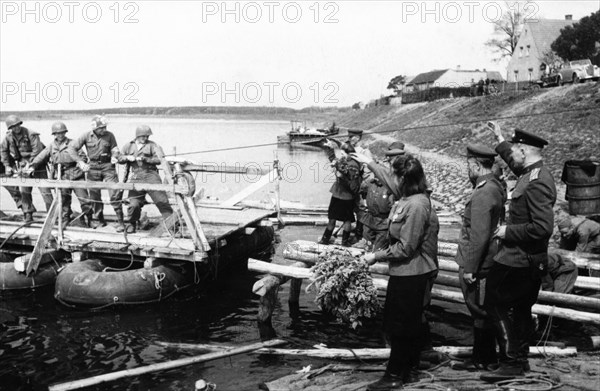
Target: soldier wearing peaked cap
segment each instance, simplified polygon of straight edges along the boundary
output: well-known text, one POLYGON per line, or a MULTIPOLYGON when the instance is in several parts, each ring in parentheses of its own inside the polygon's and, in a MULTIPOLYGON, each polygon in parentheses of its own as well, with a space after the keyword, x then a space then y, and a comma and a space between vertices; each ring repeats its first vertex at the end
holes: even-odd
POLYGON ((464 369, 486 369, 497 363, 496 352, 496 338, 492 323, 484 307, 484 299, 486 280, 494 258, 498 250, 498 241, 493 238, 493 234, 504 214, 504 206, 506 199, 506 194, 502 183, 497 179, 492 170, 496 153, 486 146, 470 143, 467 147, 467 165, 469 178, 474 187, 473 192, 465 207, 459 245, 455 260, 459 266, 459 277, 464 299, 473 319, 473 352, 471 361, 466 361, 457 367, 464 369))
POLYGON ((488 275, 485 302, 485 307, 493 320, 499 345, 499 360, 500 366, 497 370, 482 375, 482 380, 495 381, 508 379, 522 375, 529 370, 528 356, 529 348, 528 342, 532 332, 531 308, 537 299, 542 277, 547 272, 548 252, 548 243, 553 231, 554 214, 553 207, 556 201, 556 190, 553 177, 543 163, 541 151, 549 143, 537 135, 517 128, 510 142, 505 141, 499 126, 494 123, 489 123, 489 127, 499 142, 496 150, 509 167, 519 177, 516 186, 512 192, 507 224, 499 226, 494 235, 501 240, 500 248, 488 275))
MULTIPOLYGON (((161 164, 161 160, 164 156, 162 148, 157 144, 149 140, 152 131, 150 127, 146 125, 139 125, 136 130, 136 138, 123 146, 122 153, 119 158, 119 163, 128 165, 128 172, 131 171, 127 183, 153 183, 158 184, 162 183, 160 176, 159 177, 157 166, 161 164)), ((163 191, 136 191, 129 191, 130 204, 128 209, 128 213, 130 218, 130 223, 127 227, 127 232, 131 233, 135 232, 141 215, 141 208, 144 206, 146 194, 150 196, 164 219, 168 218, 173 212, 169 202, 167 193, 163 191)))
MULTIPOLYGON (((88 164, 80 157, 78 164, 83 171, 87 173, 87 179, 91 181, 108 182, 118 183, 119 181, 115 166, 118 160, 119 155, 119 151, 115 137, 111 132, 107 130, 108 122, 105 117, 97 115, 92 118, 91 130, 83 134, 69 145, 72 150, 76 155, 85 146, 87 152, 88 164)), ((93 199, 93 217, 95 220, 90 224, 94 228, 106 225, 103 213, 104 206, 102 202, 101 193, 100 189, 89 189, 90 199, 93 199)), ((121 205, 123 193, 121 190, 109 190, 110 202, 114 210, 117 217, 118 223, 116 231, 121 232, 125 231, 123 210, 121 205)))

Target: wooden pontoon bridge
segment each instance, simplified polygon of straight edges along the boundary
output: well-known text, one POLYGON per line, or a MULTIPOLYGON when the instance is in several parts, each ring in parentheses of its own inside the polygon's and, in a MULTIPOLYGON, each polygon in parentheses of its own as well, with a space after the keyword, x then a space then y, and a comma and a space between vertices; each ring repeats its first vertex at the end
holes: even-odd
POLYGON ((44 221, 25 224, 5 210, 7 218, 0 220, 0 234, 1 252, 31 253, 26 272, 35 273, 44 252, 49 248, 58 248, 71 252, 82 252, 88 257, 104 257, 143 260, 148 257, 177 261, 206 262, 218 253, 219 249, 236 243, 228 243, 229 239, 241 234, 250 235, 255 228, 262 226, 271 226, 277 211, 236 206, 240 201, 269 183, 275 182, 278 193, 280 174, 277 160, 272 171, 251 168, 207 166, 182 162, 168 162, 164 159, 160 167, 164 173, 166 184, 90 182, 86 181, 39 180, 28 178, 0 178, 0 186, 26 186, 34 188, 44 187, 56 189, 53 203, 48 213, 42 214, 44 221), (60 222, 61 216, 61 196, 56 196, 62 188, 85 188, 90 189, 167 191, 176 211, 171 218, 159 221, 153 229, 129 234, 117 233, 110 227, 96 229, 72 227, 62 230, 60 222), (259 180, 223 202, 203 205, 193 198, 195 185, 189 172, 217 172, 229 174, 257 174, 262 176, 259 180), (171 228, 180 222, 180 235, 174 235, 171 228))

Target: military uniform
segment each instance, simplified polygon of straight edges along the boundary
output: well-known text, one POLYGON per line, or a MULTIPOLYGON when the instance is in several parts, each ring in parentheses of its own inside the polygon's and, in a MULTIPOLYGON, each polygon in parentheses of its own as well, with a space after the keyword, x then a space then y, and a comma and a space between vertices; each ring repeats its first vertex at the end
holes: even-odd
MULTIPOLYGON (((31 131, 26 128, 21 126, 21 131, 18 135, 10 128, 0 146, 0 156, 3 164, 6 168, 17 169, 23 168, 35 158, 45 147, 39 137, 39 133, 31 131)), ((6 186, 7 189, 11 195, 17 206, 21 208, 24 214, 33 214, 36 210, 33 204, 31 187, 20 187, 6 186)), ((39 188, 39 189, 48 211, 53 201, 53 197, 50 188, 39 188)), ((38 179, 48 179, 45 167, 33 172, 32 177, 38 179)))
MULTIPOLYGON (((75 154, 85 145, 90 168, 87 174, 88 181, 108 182, 119 183, 118 176, 114 164, 111 163, 111 158, 118 158, 118 149, 115 137, 112 132, 106 131, 100 138, 93 130, 87 132, 72 142, 69 146, 75 154)), ((89 189, 89 194, 93 207, 93 218, 104 223, 103 206, 100 189, 89 189)), ((119 220, 122 221, 123 214, 121 202, 122 201, 123 191, 119 190, 109 190, 110 202, 119 220)))
MULTIPOLYGON (((577 216, 569 218, 569 226, 572 226, 572 233, 568 238, 564 237, 561 237, 561 247, 571 251, 586 252, 600 254, 600 224, 595 221, 586 218, 582 216, 577 216)), ((559 229, 561 224, 559 223, 559 229)))
MULTIPOLYGON (((553 231, 553 207, 556 201, 556 190, 553 177, 541 160, 523 168, 517 167, 511 156, 511 144, 505 141, 496 146, 496 150, 518 177, 518 181, 512 193, 505 235, 488 276, 485 303, 486 309, 494 321, 500 350, 500 373, 509 373, 518 374, 528 367, 527 359, 529 348, 528 342, 532 332, 531 308, 536 301, 540 287, 542 274, 545 274, 548 260, 548 243, 553 231)), ((530 133, 517 129, 511 143, 526 144, 540 148, 547 145, 546 141, 530 133)))
MULTIPOLYGON (((128 183, 149 183, 162 184, 157 167, 161 162, 161 158, 165 156, 159 145, 149 140, 144 144, 139 144, 134 140, 124 146, 118 162, 122 164, 128 164, 128 183), (141 159, 134 162, 130 162, 125 158, 128 156, 133 156, 141 159)), ((129 201, 128 213, 130 218, 130 222, 134 228, 140 218, 141 209, 145 203, 145 197, 147 193, 151 198, 161 214, 166 219, 174 212, 170 205, 167 193, 163 191, 143 191, 131 190, 128 195, 129 201)))
MULTIPOLYGON (((459 279, 465 303, 473 319, 473 347, 472 362, 475 366, 484 368, 491 364, 496 363, 496 339, 492 324, 484 308, 484 300, 486 279, 498 249, 498 241, 491 238, 495 229, 503 218, 506 199, 506 194, 502 184, 492 172, 476 178, 473 193, 465 206, 459 244, 455 260, 459 267, 459 279), (466 282, 463 277, 465 273, 472 274, 475 280, 472 284, 466 282)), ((496 154, 493 150, 484 146, 470 144, 467 148, 467 158, 493 160, 496 154)))
MULTIPOLYGON (((61 175, 59 179, 71 181, 80 181, 84 180, 84 173, 77 165, 78 160, 82 158, 74 153, 73 149, 68 147, 74 141, 67 138, 62 142, 55 141, 41 152, 31 163, 35 168, 48 162, 52 165, 54 176, 58 176, 58 165, 61 165, 61 175)), ((72 197, 74 191, 81 205, 82 213, 90 219, 92 212, 92 204, 89 195, 88 190, 84 188, 66 189, 61 189, 62 205, 62 214, 64 223, 70 221, 72 213, 71 205, 72 197)))

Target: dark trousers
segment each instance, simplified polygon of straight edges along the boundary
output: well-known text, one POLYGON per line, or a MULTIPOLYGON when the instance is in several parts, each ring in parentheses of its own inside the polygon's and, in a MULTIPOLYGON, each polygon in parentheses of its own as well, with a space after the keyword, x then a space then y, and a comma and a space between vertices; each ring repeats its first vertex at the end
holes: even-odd
POLYGON ((384 312, 384 330, 388 337, 391 344, 391 350, 387 368, 388 373, 402 376, 418 366, 420 354, 424 341, 423 316, 429 281, 431 273, 414 276, 390 276, 388 283, 384 312))
MULTIPOLYGON (((72 210, 71 206, 72 200, 72 193, 74 192, 80 203, 83 215, 92 216, 93 210, 92 203, 89 194, 88 189, 80 188, 68 189, 66 188, 61 190, 62 204, 62 214, 63 218, 70 219, 72 214, 72 210)), ((70 167, 62 170, 61 176, 61 180, 74 181, 80 181, 84 180, 84 176, 81 170, 76 167, 70 167)))
MULTIPOLYGON (((128 213, 130 217, 130 222, 135 223, 140 219, 141 209, 145 203, 145 197, 147 193, 155 204, 162 216, 166 218, 172 214, 173 210, 170 206, 167 193, 163 191, 137 191, 133 190, 128 192, 129 202, 128 213)), ((141 170, 133 172, 128 182, 131 183, 146 183, 161 184, 162 182, 157 171, 141 170)))
POLYGON ((487 279, 485 301, 485 308, 493 322, 499 346, 499 358, 500 364, 505 366, 522 367, 527 361, 529 350, 529 340, 533 332, 531 309, 537 298, 541 282, 540 278, 532 268, 517 268, 508 266, 495 262, 489 272, 487 279))
POLYGON ((463 278, 464 274, 464 267, 459 267, 459 280, 465 303, 470 313, 473 320, 473 349, 472 360, 474 363, 486 365, 497 362, 496 347, 496 339, 495 335, 494 324, 485 309, 484 303, 487 279, 482 276, 478 276, 473 284, 467 284, 463 278))
MULTIPOLYGON (((32 193, 33 188, 29 187, 24 187, 6 186, 6 188, 15 202, 17 207, 21 207, 23 213, 34 213, 36 209, 33 204, 32 193)), ((47 211, 49 210, 53 200, 53 196, 50 188, 39 187, 39 190, 42 196, 47 211)), ((45 168, 38 169, 30 176, 41 181, 49 179, 45 168)))
MULTIPOLYGON (((108 182, 118 183, 118 177, 114 165, 110 163, 97 163, 91 162, 87 180, 88 178, 89 181, 108 182)), ((100 189, 89 189, 89 197, 92 201, 93 218, 98 219, 103 218, 103 206, 100 189)), ((122 207, 121 203, 123 194, 123 191, 119 190, 109 190, 110 203, 118 217, 122 212, 122 207)))

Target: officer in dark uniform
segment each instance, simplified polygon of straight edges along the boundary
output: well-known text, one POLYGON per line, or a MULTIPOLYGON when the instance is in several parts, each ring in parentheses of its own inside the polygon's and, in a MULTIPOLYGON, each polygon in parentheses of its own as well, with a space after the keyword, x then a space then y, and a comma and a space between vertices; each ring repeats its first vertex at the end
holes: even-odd
POLYGON ((488 125, 500 144, 495 149, 518 178, 516 186, 512 192, 507 225, 501 225, 493 235, 501 240, 500 248, 488 275, 485 302, 485 308, 494 321, 499 345, 499 369, 481 375, 482 380, 493 382, 512 378, 522 375, 529 370, 528 356, 529 348, 529 339, 532 333, 531 308, 537 299, 542 277, 547 272, 548 252, 548 243, 553 231, 554 216, 553 207, 556 201, 556 191, 554 179, 543 163, 541 151, 549 143, 539 136, 520 129, 516 129, 511 141, 507 142, 502 135, 500 127, 491 121, 488 125))
POLYGON ((493 234, 499 223, 503 219, 506 194, 504 187, 494 174, 493 169, 496 153, 488 147, 476 144, 468 144, 467 149, 467 162, 469 178, 474 187, 473 192, 465 207, 459 245, 455 261, 459 266, 459 278, 465 302, 470 312, 474 322, 472 360, 456 366, 455 369, 488 369, 490 365, 497 363, 496 350, 496 340, 492 322, 484 309, 485 282, 494 257, 498 251, 498 241, 493 238, 493 234))

